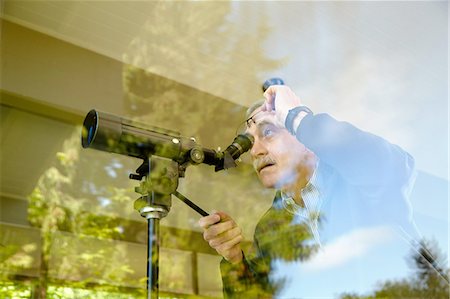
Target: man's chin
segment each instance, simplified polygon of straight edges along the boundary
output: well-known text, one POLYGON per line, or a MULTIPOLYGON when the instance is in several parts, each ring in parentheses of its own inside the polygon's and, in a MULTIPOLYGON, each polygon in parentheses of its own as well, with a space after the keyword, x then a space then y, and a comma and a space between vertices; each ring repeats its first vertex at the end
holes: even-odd
POLYGON ((283 172, 280 173, 274 166, 271 166, 267 168, 260 171, 258 175, 261 182, 265 188, 280 189, 281 189, 286 186, 293 183, 294 181, 295 176, 293 176, 291 172, 287 171, 283 172))
POLYGON ((281 190, 286 185, 278 182, 266 181, 261 181, 264 187, 268 189, 274 189, 281 190))
POLYGON ((270 176, 260 178, 263 185, 267 188, 278 189, 282 189, 293 184, 295 182, 294 177, 295 176, 289 175, 283 175, 285 176, 277 177, 268 177, 270 176))
POLYGON ((271 178, 267 176, 261 175, 260 173, 259 178, 260 181, 264 187, 269 189, 274 188, 275 188, 276 184, 276 181, 271 178))

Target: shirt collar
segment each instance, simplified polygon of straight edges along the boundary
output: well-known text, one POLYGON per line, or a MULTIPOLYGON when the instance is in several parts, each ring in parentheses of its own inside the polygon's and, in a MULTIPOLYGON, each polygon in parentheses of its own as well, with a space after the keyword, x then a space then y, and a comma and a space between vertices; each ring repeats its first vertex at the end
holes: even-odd
POLYGON ((306 185, 301 191, 302 198, 306 207, 304 208, 296 203, 295 202, 292 197, 285 193, 281 191, 281 196, 283 207, 292 214, 296 214, 305 218, 309 218, 311 217, 316 218, 320 211, 321 204, 322 204, 320 188, 318 171, 319 167, 319 162, 318 160, 313 173, 309 181, 306 185))

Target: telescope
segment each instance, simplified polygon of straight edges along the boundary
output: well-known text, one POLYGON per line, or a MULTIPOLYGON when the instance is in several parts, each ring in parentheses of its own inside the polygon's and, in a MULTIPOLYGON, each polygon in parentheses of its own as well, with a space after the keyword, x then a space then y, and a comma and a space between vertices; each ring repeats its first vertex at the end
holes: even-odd
POLYGON ((227 147, 225 151, 220 151, 204 148, 197 144, 195 139, 183 137, 177 132, 147 125, 142 123, 135 122, 118 116, 94 110, 90 110, 85 118, 82 130, 82 144, 83 148, 90 148, 129 156, 137 158, 146 159, 152 155, 170 159, 182 165, 195 164, 205 164, 215 166, 215 171, 231 168, 236 166, 235 161, 244 153, 252 147, 254 139, 250 134, 239 134, 233 141, 231 145, 227 147))
POLYGON ((148 231, 147 246, 147 298, 158 298, 159 229, 159 220, 167 215, 171 206, 171 198, 172 194, 203 216, 209 215, 203 210, 177 191, 179 178, 184 176, 185 170, 189 165, 202 163, 215 166, 215 171, 236 167, 236 160, 253 146, 254 138, 249 134, 239 134, 224 151, 214 150, 201 147, 193 138, 182 137, 179 133, 172 131, 147 125, 114 115, 91 109, 86 116, 83 123, 81 138, 82 147, 95 149, 142 159, 143 163, 136 170, 137 174, 130 174, 129 178, 140 181, 140 186, 134 190, 142 196, 134 202, 134 207, 147 221, 148 231))

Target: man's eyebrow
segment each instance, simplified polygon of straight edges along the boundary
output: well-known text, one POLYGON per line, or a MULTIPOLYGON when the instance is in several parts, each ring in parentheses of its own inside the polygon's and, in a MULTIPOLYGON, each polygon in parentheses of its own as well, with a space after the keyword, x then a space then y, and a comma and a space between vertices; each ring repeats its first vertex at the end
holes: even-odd
POLYGON ((271 121, 267 120, 263 120, 259 122, 256 124, 255 122, 255 125, 259 127, 265 125, 269 125, 267 124, 272 125, 276 125, 271 121))
MULTIPOLYGON (((256 127, 257 132, 256 134, 260 134, 260 132, 263 127, 268 125, 273 126, 276 128, 279 128, 276 124, 269 120, 262 120, 261 122, 255 123, 253 120, 253 123, 256 127)), ((246 133, 247 131, 249 134, 248 130, 250 127, 250 125, 248 125, 246 133)), ((250 133, 251 135, 255 135, 251 133, 250 133)))
POLYGON ((254 121, 254 125, 259 129, 264 126, 269 125, 276 127, 277 127, 277 125, 271 121, 269 120, 263 120, 257 123, 255 122, 254 121))

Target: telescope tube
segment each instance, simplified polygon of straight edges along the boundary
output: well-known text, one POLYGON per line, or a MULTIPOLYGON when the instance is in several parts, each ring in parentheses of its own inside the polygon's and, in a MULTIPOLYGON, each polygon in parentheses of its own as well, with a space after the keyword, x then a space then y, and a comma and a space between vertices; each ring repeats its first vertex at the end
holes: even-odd
POLYGON ((94 110, 88 112, 83 124, 82 135, 82 144, 83 148, 90 148, 144 159, 151 155, 155 155, 171 159, 180 163, 185 162, 191 149, 198 147, 196 143, 190 139, 181 137, 179 133, 172 131, 150 126, 113 115, 94 110))

